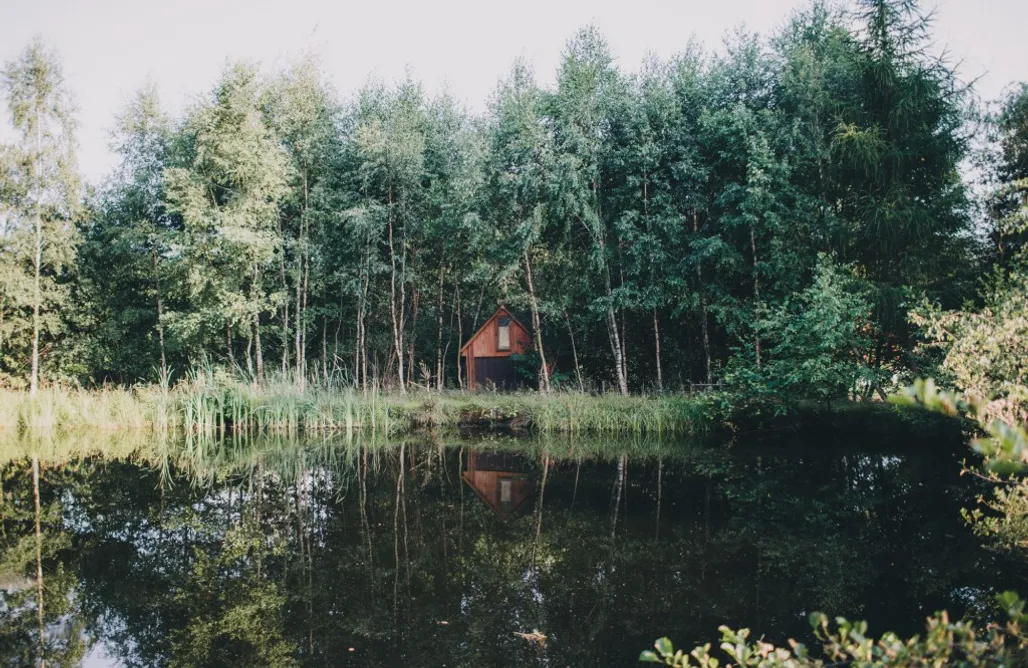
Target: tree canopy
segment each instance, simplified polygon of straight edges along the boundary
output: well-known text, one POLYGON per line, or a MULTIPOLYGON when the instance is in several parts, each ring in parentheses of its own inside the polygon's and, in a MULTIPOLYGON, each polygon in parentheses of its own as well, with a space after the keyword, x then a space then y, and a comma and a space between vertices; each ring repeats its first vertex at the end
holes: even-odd
POLYGON ((924 298, 948 310, 976 297, 975 279, 1020 247, 1026 162, 1025 88, 1017 86, 990 120, 996 167, 986 177, 1003 186, 980 208, 965 165, 975 113, 968 87, 933 50, 930 21, 909 0, 856 0, 845 8, 814 3, 767 36, 735 30, 717 50, 693 43, 671 59, 649 58, 635 72, 624 69, 596 27, 583 27, 565 46, 552 87, 541 85, 528 63, 519 61, 502 77, 482 114, 471 113, 446 92, 430 96, 413 76, 392 84, 374 80, 348 97, 334 92, 312 56, 272 73, 250 63, 229 63, 214 86, 177 118, 164 113, 153 85, 138 92, 117 119, 112 146, 121 163, 97 190, 82 198, 74 170, 72 109, 55 55, 36 42, 5 69, 5 96, 18 140, 4 149, 0 179, 0 378, 8 384, 32 381, 33 358, 52 382, 131 383, 178 377, 200 364, 225 365, 258 383, 274 372, 296 381, 394 389, 464 387, 459 349, 500 303, 531 315, 539 387, 657 391, 744 379, 749 392, 786 391, 822 400, 879 395, 922 372, 917 332, 906 313, 924 298))

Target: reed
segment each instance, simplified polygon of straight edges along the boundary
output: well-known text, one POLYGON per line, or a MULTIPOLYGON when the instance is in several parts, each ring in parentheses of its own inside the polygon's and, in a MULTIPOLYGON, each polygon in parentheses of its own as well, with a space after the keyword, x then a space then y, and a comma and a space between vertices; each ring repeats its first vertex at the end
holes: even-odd
POLYGON ((167 383, 129 388, 110 387, 93 390, 54 387, 43 389, 34 398, 21 391, 0 389, 0 431, 19 433, 60 433, 86 430, 146 432, 190 435, 198 443, 216 436, 273 434, 291 437, 335 433, 398 435, 428 429, 472 427, 508 429, 546 434, 666 434, 700 436, 711 432, 716 422, 716 407, 711 397, 682 395, 632 396, 524 392, 507 394, 418 391, 404 395, 373 390, 366 393, 350 388, 328 389, 275 380, 259 384, 241 381, 210 367, 198 367, 173 387, 167 383))

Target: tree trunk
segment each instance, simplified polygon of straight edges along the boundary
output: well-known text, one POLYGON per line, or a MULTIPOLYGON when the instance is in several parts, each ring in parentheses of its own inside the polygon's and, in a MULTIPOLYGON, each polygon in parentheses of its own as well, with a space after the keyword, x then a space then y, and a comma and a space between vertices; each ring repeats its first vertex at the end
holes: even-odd
POLYGON ((305 167, 302 173, 304 197, 303 207, 300 213, 300 224, 298 236, 298 245, 296 283, 296 308, 295 312, 296 328, 294 339, 295 349, 296 381, 303 391, 306 387, 306 314, 309 272, 308 229, 307 214, 309 207, 309 185, 307 171, 305 167))
POLYGON ((547 455, 542 455, 543 471, 538 498, 536 516, 536 526, 535 539, 533 543, 533 567, 535 567, 543 519, 544 497, 548 474, 550 459, 547 455))
MULTIPOLYGON (((615 372, 615 376, 618 386, 619 393, 626 396, 628 392, 627 379, 625 375, 625 369, 622 354, 623 350, 621 345, 618 325, 614 311, 612 307, 608 307, 606 311, 606 321, 611 348, 614 356, 615 372)), ((612 295, 608 286, 608 297, 612 295)))
MULTIPOLYGON (((628 395, 628 387, 624 361, 624 352, 613 302, 612 284, 609 265, 605 256, 605 242, 600 232, 592 229, 583 219, 582 224, 588 234, 592 238, 602 262, 602 273, 604 281, 604 292, 607 302, 605 309, 605 320, 608 336, 608 340, 614 360, 615 379, 617 383, 619 394, 628 395)), ((594 182, 594 192, 597 187, 594 182)))
POLYGON ((480 292, 475 312, 475 315, 472 322, 472 331, 477 331, 484 301, 484 294, 486 286, 486 282, 483 282, 480 288, 480 292))
POLYGON ((325 387, 327 388, 329 379, 328 368, 327 343, 327 316, 323 316, 322 350, 322 362, 323 382, 325 387))
POLYGON ((230 322, 226 319, 225 324, 226 344, 228 361, 234 372, 236 366, 236 362, 233 350, 233 345, 230 322))
MULTIPOLYGON (((456 315, 455 309, 451 307, 450 317, 446 331, 446 343, 442 353, 442 357, 444 361, 440 378, 440 387, 445 389, 445 359, 448 355, 453 339, 454 319, 456 315)), ((458 352, 458 363, 459 361, 459 350, 458 352)))
MULTIPOLYGON (((753 263, 753 288, 755 304, 754 324, 758 321, 760 306, 760 296, 758 268, 758 258, 754 227, 751 225, 750 235, 753 263)), ((755 350, 755 355, 757 367, 761 368, 761 343, 759 331, 755 330, 754 334, 755 350)))
POLYGON ((370 278, 368 274, 366 261, 367 251, 362 259, 362 273, 360 283, 360 291, 358 297, 358 307, 356 327, 356 340, 354 364, 355 372, 355 387, 360 387, 366 395, 368 389, 367 368, 367 355, 365 341, 365 322, 366 318, 368 287, 370 278))
POLYGON ((157 252, 155 248, 152 251, 152 257, 154 274, 156 298, 157 318, 157 327, 159 346, 161 369, 161 382, 166 385, 168 378, 168 370, 166 356, 163 322, 163 304, 157 252))
POLYGON ((541 331, 541 323, 539 315, 538 306, 534 290, 533 278, 529 253, 526 248, 524 255, 527 284, 528 284, 533 326, 535 333, 537 351, 540 357, 540 390, 545 393, 550 393, 550 381, 542 338, 541 331))
POLYGON ((255 379, 252 351, 253 345, 253 332, 251 327, 247 340, 247 344, 245 350, 245 356, 248 374, 252 380, 255 379))
POLYGON ((464 385, 461 361, 463 344, 464 346, 460 292, 460 284, 458 280, 455 290, 455 301, 458 335, 458 344, 456 348, 457 373, 458 385, 459 389, 464 392, 464 385))
POLYGON ((444 270, 444 266, 441 262, 439 270, 438 293, 437 320, 437 344, 436 365, 435 374, 437 391, 441 392, 443 388, 443 357, 442 344, 443 332, 444 270))
POLYGON ((662 458, 658 458, 657 496, 656 517, 655 541, 659 541, 660 519, 662 500, 662 472, 663 474, 662 458))
MULTIPOLYGON (((697 289, 700 294, 701 318, 701 328, 705 355, 706 369, 706 384, 712 384, 712 360, 709 331, 707 305, 703 282, 701 263, 697 260, 696 269, 698 284, 697 289)), ((694 234, 698 233, 698 215, 694 206, 692 213, 693 213, 693 230, 694 234)))
POLYGON ((301 387, 306 388, 307 356, 307 328, 308 306, 309 282, 309 273, 310 265, 309 258, 305 252, 302 297, 302 316, 297 324, 302 324, 301 331, 300 366, 303 372, 301 387))
MULTIPOLYGON (((621 345, 621 372, 627 383, 627 346, 626 323, 626 318, 625 309, 621 309, 620 343, 621 345)), ((619 249, 618 253, 619 269, 619 286, 624 287, 624 272, 619 249)), ((615 310, 615 318, 617 315, 617 310, 615 310)))
POLYGON ((294 381, 303 387, 304 374, 302 367, 302 329, 303 325, 302 314, 302 288, 303 266, 303 244, 305 219, 301 213, 295 276, 295 302, 294 353, 294 381))
POLYGON ((577 352, 577 348, 574 333, 569 316, 566 309, 564 311, 564 315, 568 330, 571 343, 576 374, 579 387, 579 390, 584 393, 584 384, 577 352))
POLYGON ((360 338, 361 334, 360 328, 361 322, 361 315, 362 307, 360 304, 360 299, 358 299, 358 309, 356 319, 353 356, 354 366, 354 385, 355 389, 360 387, 362 381, 360 360, 361 356, 360 338))
POLYGON ((41 273, 43 238, 41 211, 41 194, 39 158, 41 154, 41 132, 38 109, 37 108, 36 121, 36 139, 35 172, 36 204, 34 251, 34 282, 33 305, 33 333, 31 366, 30 395, 35 397, 38 391, 39 381, 39 343, 41 288, 41 273))
MULTIPOLYGON (((410 320, 411 334, 409 338, 408 349, 408 365, 406 377, 409 385, 415 382, 414 361, 416 330, 416 323, 419 311, 420 292, 415 286, 413 294, 411 319, 410 320)), ((412 266, 412 272, 417 271, 412 266)))
MULTIPOLYGON (((289 367, 289 300, 284 298, 283 303, 282 325, 281 334, 281 371, 283 378, 287 375, 289 367)), ((279 255, 280 273, 280 280, 282 285, 283 293, 288 295, 288 285, 285 267, 285 256, 284 252, 279 255)), ((279 237, 283 239, 283 234, 281 222, 281 216, 277 221, 279 237)))
POLYGON ((657 388, 658 392, 662 392, 663 388, 661 354, 661 343, 660 330, 657 309, 653 308, 653 321, 655 340, 655 352, 656 374, 657 388))
POLYGON ((38 455, 32 455, 33 490, 34 508, 36 568, 37 602, 37 615, 39 639, 40 666, 45 666, 45 655, 44 592, 44 584, 42 566, 42 543, 40 489, 39 485, 40 475, 40 468, 38 455))
POLYGON ((254 314, 253 323, 256 363, 256 376, 258 384, 263 383, 264 373, 264 361, 261 337, 260 328, 260 317, 259 312, 254 314))
POLYGON ((611 539, 615 539, 617 522, 620 512, 621 502, 626 480, 627 462, 627 455, 622 455, 618 460, 618 464, 617 475, 615 483, 615 494, 611 532, 611 539))
POLYGON ((34 278, 32 298, 32 377, 29 387, 29 394, 34 398, 39 390, 39 303, 42 299, 39 283, 39 276, 43 258, 43 229, 41 217, 37 212, 36 217, 36 248, 33 257, 33 264, 34 278))
POLYGON ((391 280, 390 303, 393 339, 395 354, 398 359, 397 370, 401 395, 406 395, 403 358, 404 357, 402 312, 403 304, 403 278, 401 278, 400 295, 399 300, 397 293, 397 266, 394 242, 394 235, 392 191, 392 187, 390 183, 388 199, 388 239, 391 268, 391 280))

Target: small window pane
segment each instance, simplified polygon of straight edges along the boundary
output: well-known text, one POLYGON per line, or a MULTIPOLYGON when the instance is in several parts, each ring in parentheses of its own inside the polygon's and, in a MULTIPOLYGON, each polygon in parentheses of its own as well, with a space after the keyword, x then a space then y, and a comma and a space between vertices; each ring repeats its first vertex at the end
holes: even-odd
POLYGON ((510 319, 506 318, 498 319, 498 350, 509 350, 511 346, 510 339, 510 319))

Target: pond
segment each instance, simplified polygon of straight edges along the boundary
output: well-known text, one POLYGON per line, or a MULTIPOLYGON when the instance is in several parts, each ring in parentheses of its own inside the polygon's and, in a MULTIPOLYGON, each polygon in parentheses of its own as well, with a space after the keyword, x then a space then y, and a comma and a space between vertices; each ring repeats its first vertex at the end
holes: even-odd
POLYGON ((873 631, 917 632, 935 609, 977 613, 989 608, 994 591, 1014 585, 1012 570, 980 545, 959 514, 981 490, 959 472, 962 453, 777 440, 773 443, 700 446, 672 441, 589 442, 437 437, 385 443, 338 439, 299 442, 282 439, 212 443, 102 443, 13 445, 3 452, 0 551, 0 665, 32 665, 40 651, 40 626, 48 665, 121 666, 629 666, 658 636, 669 635, 681 646, 716 640, 718 625, 745 626, 770 639, 811 641, 806 615, 815 610, 869 620, 873 631), (39 466, 37 507, 32 462, 24 453, 35 453, 39 466), (44 588, 42 619, 37 605, 39 584, 44 588))

